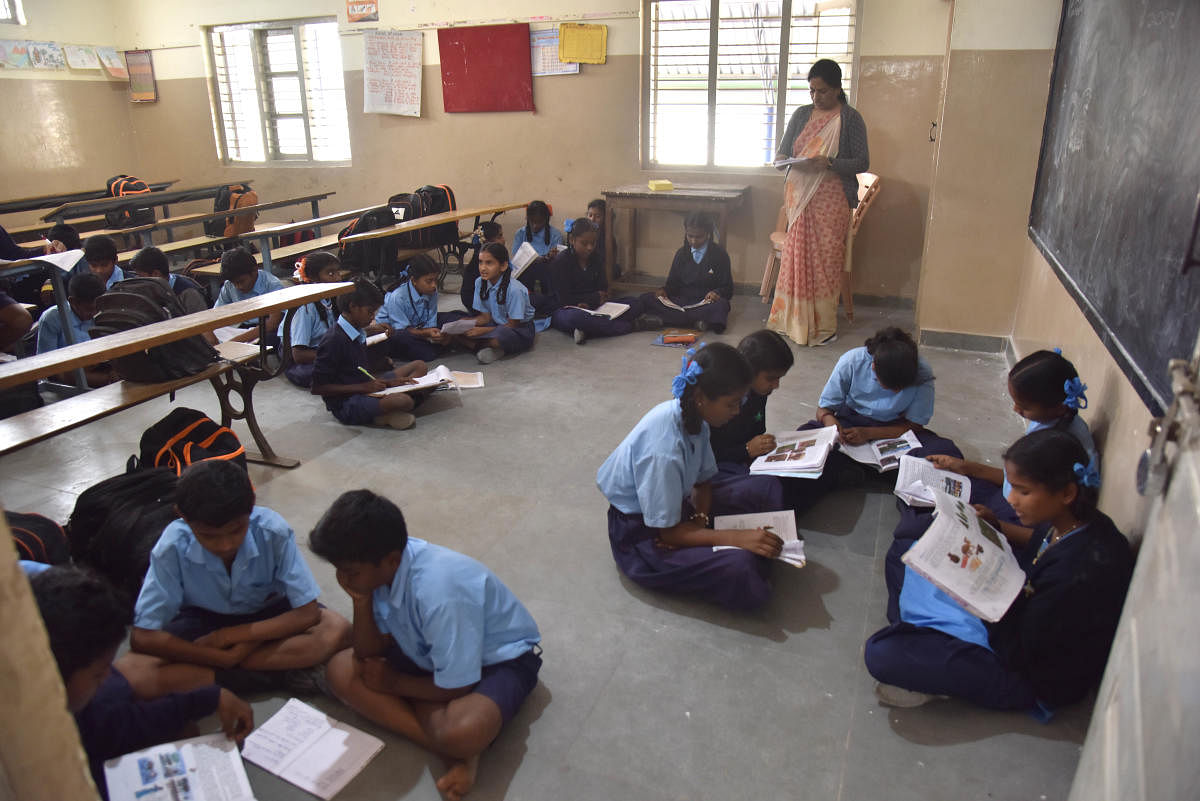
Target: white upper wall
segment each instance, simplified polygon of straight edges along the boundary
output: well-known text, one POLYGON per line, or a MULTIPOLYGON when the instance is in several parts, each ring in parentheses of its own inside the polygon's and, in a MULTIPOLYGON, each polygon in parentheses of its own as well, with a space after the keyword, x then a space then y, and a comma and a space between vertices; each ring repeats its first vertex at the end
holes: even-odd
POLYGON ((1053 50, 1056 46, 1062 7, 1062 0, 956 0, 953 30, 951 36, 951 48, 961 50, 1053 50))
POLYGON ((860 0, 859 13, 859 56, 940 56, 945 55, 950 11, 953 6, 952 0, 860 0))

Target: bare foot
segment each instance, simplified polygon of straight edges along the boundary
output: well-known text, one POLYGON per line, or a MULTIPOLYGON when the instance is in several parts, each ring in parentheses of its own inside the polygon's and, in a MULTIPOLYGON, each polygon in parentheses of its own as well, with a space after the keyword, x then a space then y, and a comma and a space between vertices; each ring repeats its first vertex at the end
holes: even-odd
POLYGON ((447 771, 436 783, 437 788, 450 801, 460 801, 472 788, 476 779, 480 756, 476 755, 466 760, 453 762, 447 771))

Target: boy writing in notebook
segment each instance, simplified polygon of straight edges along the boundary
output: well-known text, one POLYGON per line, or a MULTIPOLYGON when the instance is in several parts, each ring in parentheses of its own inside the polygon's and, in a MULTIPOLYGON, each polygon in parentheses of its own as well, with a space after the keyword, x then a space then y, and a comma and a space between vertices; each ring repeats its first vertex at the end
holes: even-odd
POLYGON ((365 489, 342 494, 323 516, 310 536, 310 551, 335 565, 337 579, 354 603, 352 647, 336 655, 328 664, 327 679, 337 697, 367 718, 446 758, 449 768, 436 784, 450 801, 456 801, 473 787, 481 753, 515 714, 536 684, 541 664, 540 633, 532 617, 510 590, 485 566, 464 555, 408 536, 403 514, 392 502, 365 489))

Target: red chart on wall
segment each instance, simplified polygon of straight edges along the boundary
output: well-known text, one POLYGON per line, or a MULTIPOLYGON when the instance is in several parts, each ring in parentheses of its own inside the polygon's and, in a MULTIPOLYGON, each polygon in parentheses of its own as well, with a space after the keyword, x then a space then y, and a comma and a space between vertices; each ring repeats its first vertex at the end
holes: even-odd
POLYGON ((533 111, 530 35, 528 23, 438 29, 444 105, 445 112, 533 111))

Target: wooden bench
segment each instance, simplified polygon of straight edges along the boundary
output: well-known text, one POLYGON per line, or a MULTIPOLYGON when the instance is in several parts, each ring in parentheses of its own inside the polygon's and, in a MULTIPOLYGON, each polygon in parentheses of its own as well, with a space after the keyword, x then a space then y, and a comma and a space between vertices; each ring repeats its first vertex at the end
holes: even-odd
MULTIPOLYGON (((14 213, 56 207, 69 202, 108 198, 107 188, 83 190, 74 192, 54 193, 4 201, 0 201, 0 214, 14 213)), ((161 182, 149 183, 148 185, 152 192, 163 191, 180 180, 179 178, 161 182)))
MULTIPOLYGON (((273 250, 273 244, 280 236, 308 229, 315 229, 317 239, 323 239, 320 232, 322 226, 358 217, 377 206, 369 206, 364 208, 345 211, 305 220, 281 224, 259 227, 254 231, 243 234, 242 239, 258 243, 260 255, 257 260, 269 271, 273 268, 273 258, 287 258, 313 251, 292 252, 281 255, 273 250)), ((327 244, 313 249, 318 250, 328 246, 327 244)), ((335 235, 333 242, 337 241, 335 235)))
MULTIPOLYGON (((39 240, 45 237, 54 223, 40 222, 35 224, 19 226, 6 229, 15 242, 20 243, 39 240)), ((97 215, 73 219, 70 223, 71 227, 81 234, 95 231, 106 224, 106 219, 104 215, 97 215)))
POLYGON ((146 194, 112 198, 105 197, 94 200, 83 200, 64 203, 53 209, 40 218, 45 221, 64 222, 70 219, 92 215, 96 213, 134 207, 157 206, 163 207, 163 217, 169 217, 169 206, 174 203, 214 198, 222 187, 240 183, 249 184, 251 181, 231 181, 209 186, 192 187, 187 189, 155 191, 146 194))
MULTIPOLYGON (((168 241, 170 241, 172 228, 226 218, 235 214, 254 213, 294 205, 310 204, 314 217, 319 216, 319 203, 336 192, 325 192, 272 201, 242 207, 233 211, 207 212, 167 217, 159 220, 151 226, 151 230, 162 230, 166 232, 168 241)), ((148 234, 143 239, 148 241, 148 234)), ((149 245, 149 241, 143 243, 149 245)))
MULTIPOLYGON (((202 235, 166 243, 157 246, 166 256, 198 249, 204 247, 222 245, 237 241, 237 237, 213 236, 202 235)), ((125 266, 142 248, 118 252, 118 265, 125 266)))

